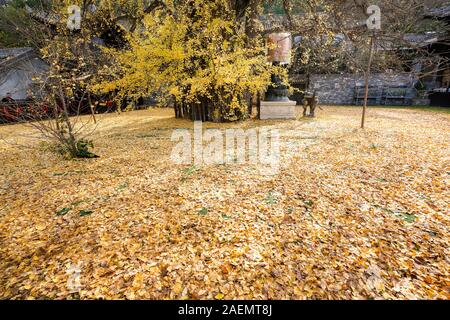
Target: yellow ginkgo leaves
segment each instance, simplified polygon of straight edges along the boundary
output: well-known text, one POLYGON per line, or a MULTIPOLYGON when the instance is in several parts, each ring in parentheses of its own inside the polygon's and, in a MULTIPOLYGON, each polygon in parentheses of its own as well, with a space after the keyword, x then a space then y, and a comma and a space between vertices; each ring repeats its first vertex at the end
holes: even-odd
MULTIPOLYGON (((355 131, 352 123, 359 125, 360 109, 324 106, 318 118, 311 121, 269 123, 280 131, 283 164, 279 175, 267 177, 259 174, 257 165, 204 166, 195 169, 170 162, 172 129, 189 127, 189 122, 174 119, 171 109, 157 109, 99 116, 99 127, 95 137, 101 157, 98 161, 69 161, 35 150, 17 149, 0 138, 0 299, 364 299, 449 299, 450 273, 447 260, 449 236, 448 197, 443 191, 448 184, 449 115, 416 110, 372 109, 366 131, 355 131), (81 218, 77 209, 56 215, 63 208, 68 208, 79 202, 90 214, 81 218)), ((0 137, 24 137, 30 129, 19 124, 0 127, 0 137)), ((209 124, 218 129, 259 127, 268 123, 248 121, 235 124, 209 124)))

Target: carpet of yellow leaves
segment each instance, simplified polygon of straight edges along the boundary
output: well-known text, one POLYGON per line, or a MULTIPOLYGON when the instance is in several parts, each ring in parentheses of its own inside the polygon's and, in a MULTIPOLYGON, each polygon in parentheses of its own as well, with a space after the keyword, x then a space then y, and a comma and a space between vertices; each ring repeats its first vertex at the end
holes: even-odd
POLYGON ((18 125, 0 127, 0 183, 0 299, 15 299, 266 299, 449 299, 450 278, 449 261, 449 205, 450 199, 449 134, 450 114, 394 109, 370 109, 366 131, 359 130, 360 109, 356 108, 326 107, 316 120, 279 121, 252 121, 235 124, 206 124, 209 128, 270 126, 280 129, 282 139, 283 167, 277 176, 260 175, 256 165, 225 165, 196 168, 172 164, 169 158, 173 143, 170 139, 173 128, 192 128, 192 122, 173 119, 171 110, 152 110, 102 116, 99 127, 93 137, 99 159, 65 161, 51 154, 16 147, 8 143, 16 139, 25 141, 28 128, 18 125), (78 270, 78 287, 70 286, 74 264, 78 270))

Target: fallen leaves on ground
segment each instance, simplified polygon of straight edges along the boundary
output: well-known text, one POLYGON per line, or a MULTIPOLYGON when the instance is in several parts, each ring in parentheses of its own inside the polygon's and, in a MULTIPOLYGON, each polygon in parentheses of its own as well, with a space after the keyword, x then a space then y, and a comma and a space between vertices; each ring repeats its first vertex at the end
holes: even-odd
MULTIPOLYGON (((274 176, 262 175, 258 165, 222 165, 202 167, 176 165, 170 162, 170 152, 175 143, 169 140, 174 128, 192 128, 192 122, 173 119, 171 110, 153 110, 103 116, 98 130, 93 137, 99 159, 65 161, 56 156, 35 150, 21 149, 0 140, 0 298, 7 299, 355 299, 450 299, 449 242, 449 114, 393 109, 371 109, 366 130, 358 130, 360 112, 358 108, 326 107, 316 120, 278 121, 253 121, 234 124, 209 124, 205 126, 222 128, 268 126, 279 129, 282 137, 283 163, 280 173, 274 176)), ((29 130, 22 125, 0 127, 0 136, 8 141, 29 130)))

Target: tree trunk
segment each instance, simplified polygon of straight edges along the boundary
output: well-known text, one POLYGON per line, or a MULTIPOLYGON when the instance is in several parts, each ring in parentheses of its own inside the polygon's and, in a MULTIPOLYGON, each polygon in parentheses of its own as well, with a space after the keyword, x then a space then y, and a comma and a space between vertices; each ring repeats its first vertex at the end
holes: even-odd
POLYGON ((97 123, 97 121, 95 115, 95 107, 92 103, 90 92, 88 92, 88 101, 92 116, 95 124, 97 123))
POLYGON ((261 109, 261 95, 258 91, 257 98, 257 119, 260 119, 261 109))
POLYGON ((65 142, 67 146, 70 151, 71 156, 75 158, 77 157, 78 150, 77 147, 77 142, 73 132, 73 127, 69 117, 69 112, 67 104, 65 99, 66 99, 63 88, 62 87, 60 83, 59 86, 59 94, 61 101, 63 109, 62 116, 62 118, 64 122, 67 127, 67 137, 64 137, 64 133, 61 133, 62 140, 63 139, 64 139, 63 143, 65 142))
POLYGON ((374 35, 372 35, 370 39, 370 53, 368 65, 367 69, 365 73, 365 95, 363 109, 361 125, 361 128, 364 129, 365 125, 366 112, 367 108, 369 91, 369 81, 374 52, 374 35))
POLYGON ((248 110, 247 110, 249 118, 253 117, 252 116, 253 110, 253 106, 254 96, 252 95, 251 94, 248 102, 249 103, 248 106, 248 110))

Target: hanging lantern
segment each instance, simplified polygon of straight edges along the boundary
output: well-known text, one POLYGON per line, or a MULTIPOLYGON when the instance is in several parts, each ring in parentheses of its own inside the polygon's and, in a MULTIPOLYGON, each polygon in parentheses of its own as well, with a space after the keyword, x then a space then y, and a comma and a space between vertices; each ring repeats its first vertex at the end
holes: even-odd
POLYGON ((291 34, 287 32, 282 33, 273 33, 267 36, 268 60, 268 62, 272 63, 287 64, 291 64, 291 59, 292 41, 291 34))

